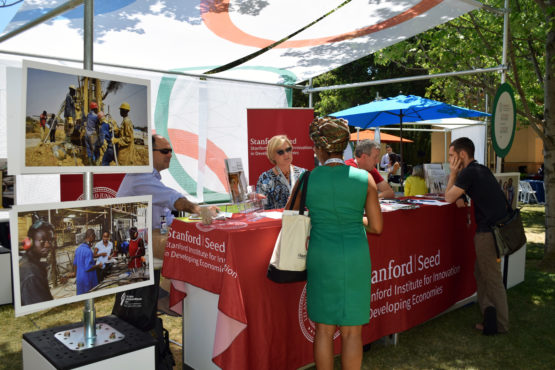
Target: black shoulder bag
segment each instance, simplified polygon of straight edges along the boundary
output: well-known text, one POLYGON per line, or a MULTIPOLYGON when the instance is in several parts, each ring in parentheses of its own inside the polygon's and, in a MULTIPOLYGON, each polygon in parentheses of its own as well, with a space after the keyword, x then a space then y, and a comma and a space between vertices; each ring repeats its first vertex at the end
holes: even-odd
POLYGON ((497 253, 498 258, 512 254, 520 249, 526 242, 526 237, 519 209, 513 209, 504 196, 509 211, 509 215, 491 227, 494 235, 497 253))

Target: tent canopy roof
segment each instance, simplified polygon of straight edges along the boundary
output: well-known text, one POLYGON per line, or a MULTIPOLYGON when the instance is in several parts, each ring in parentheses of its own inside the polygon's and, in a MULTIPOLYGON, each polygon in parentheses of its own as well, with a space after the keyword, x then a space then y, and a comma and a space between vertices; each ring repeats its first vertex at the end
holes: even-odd
MULTIPOLYGON (((94 62, 135 68, 202 73, 236 62, 235 66, 215 74, 217 76, 262 82, 294 84, 321 74, 441 24, 480 7, 481 3, 471 0, 383 0, 378 2, 363 0, 353 0, 339 7, 343 0, 269 0, 263 1, 241 0, 194 0, 190 1, 170 0, 155 2, 143 0, 106 0, 94 2, 94 62)), ((52 57, 64 60, 81 60, 83 55, 83 4, 1 43, 0 51, 52 57)), ((20 6, 10 23, 9 11, 1 12, 4 19, 0 19, 0 31, 10 32, 65 3, 61 0, 36 0, 13 5, 10 9, 20 6)))

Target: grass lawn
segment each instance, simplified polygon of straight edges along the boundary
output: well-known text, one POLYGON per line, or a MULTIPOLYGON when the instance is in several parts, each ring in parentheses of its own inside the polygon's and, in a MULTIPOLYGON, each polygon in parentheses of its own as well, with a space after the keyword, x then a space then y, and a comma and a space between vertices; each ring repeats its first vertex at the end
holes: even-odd
MULTIPOLYGON (((373 343, 370 351, 364 353, 363 369, 555 369, 555 273, 543 271, 540 266, 544 245, 544 207, 533 205, 522 209, 528 239, 525 281, 508 291, 511 328, 508 334, 486 337, 472 327, 481 319, 476 304, 471 304, 446 314, 399 334, 398 346, 385 345, 380 342, 373 343)), ((23 333, 81 321, 84 304, 81 302, 21 317, 15 319, 13 305, 0 306, 0 369, 18 369, 22 367, 21 350, 21 337, 23 333)), ((170 332, 170 339, 181 343, 181 318, 162 315, 164 325, 170 332)), ((113 295, 94 300, 98 318, 110 314, 113 304, 113 295)), ((171 348, 177 363, 175 369, 181 369, 181 348, 172 344, 171 348)), ((340 369, 339 358, 335 368, 340 369)))

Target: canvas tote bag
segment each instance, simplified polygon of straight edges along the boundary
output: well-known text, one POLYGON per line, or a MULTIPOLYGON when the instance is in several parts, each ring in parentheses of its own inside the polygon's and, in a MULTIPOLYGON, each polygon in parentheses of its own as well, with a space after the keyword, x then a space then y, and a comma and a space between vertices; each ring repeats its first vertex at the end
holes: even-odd
POLYGON ((292 208, 296 200, 298 193, 302 188, 301 198, 299 211, 289 209, 284 211, 282 217, 282 227, 275 244, 272 256, 269 265, 267 273, 267 277, 274 282, 282 283, 302 281, 306 280, 306 257, 311 224, 308 215, 305 215, 305 204, 308 180, 310 172, 306 171, 302 176, 298 187, 292 197, 290 208, 292 208))

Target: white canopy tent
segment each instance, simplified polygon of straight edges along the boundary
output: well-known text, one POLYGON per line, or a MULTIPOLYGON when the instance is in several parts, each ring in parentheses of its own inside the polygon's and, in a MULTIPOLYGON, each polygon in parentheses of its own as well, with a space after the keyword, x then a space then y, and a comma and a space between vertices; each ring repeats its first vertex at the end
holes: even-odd
MULTIPOLYGON (((472 10, 480 8, 481 4, 473 0, 383 0, 378 2, 363 0, 311 0, 307 1, 285 0, 198 0, 194 1, 162 0, 156 2, 141 0, 95 0, 94 5, 94 24, 93 31, 94 64, 109 64, 130 68, 153 69, 163 71, 179 70, 195 73, 203 73, 242 60, 234 67, 214 75, 261 82, 294 84, 316 76, 446 22, 472 10)), ((80 60, 83 54, 84 34, 82 5, 61 13, 54 18, 48 19, 20 34, 16 34, 18 28, 59 8, 74 6, 83 1, 36 0, 23 3, 0 37, 0 51, 50 57, 62 60, 80 60)))
MULTIPOLYGON (((314 0, 302 2, 290 0, 269 0, 262 2, 247 0, 203 0, 186 2, 171 0, 153 2, 141 0, 95 0, 94 5, 94 25, 90 31, 85 25, 82 6, 69 10, 83 1, 38 0, 24 3, 0 37, 0 75, 6 75, 6 65, 20 67, 22 58, 31 58, 64 65, 81 66, 83 51, 90 40, 95 70, 151 79, 154 121, 157 130, 164 125, 172 142, 185 136, 194 150, 183 149, 165 180, 179 190, 194 196, 199 200, 217 200, 227 195, 222 192, 226 184, 222 182, 223 160, 220 168, 212 168, 207 164, 214 159, 207 149, 214 144, 220 157, 240 157, 247 163, 246 147, 240 145, 246 134, 246 108, 261 107, 285 107, 291 104, 288 90, 267 83, 293 84, 313 77, 431 28, 482 6, 473 0, 385 0, 377 3, 360 0, 346 2, 335 0, 314 0), (197 75, 219 67, 221 72, 205 75, 197 75), (257 82, 246 85, 236 80, 257 82)), ((0 112, 7 112, 6 98, 10 88, 3 84, 0 88, 0 112)), ((4 113, 0 115, 0 133, 6 133, 7 118, 4 113)), ((0 146, 0 157, 7 157, 5 138, 0 146)))

